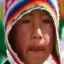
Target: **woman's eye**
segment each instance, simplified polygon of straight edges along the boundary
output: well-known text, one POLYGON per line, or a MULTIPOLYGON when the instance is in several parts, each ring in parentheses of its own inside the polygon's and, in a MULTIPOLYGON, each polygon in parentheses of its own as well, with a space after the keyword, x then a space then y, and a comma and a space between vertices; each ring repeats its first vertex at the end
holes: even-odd
POLYGON ((44 20, 41 22, 47 24, 52 23, 50 21, 45 19, 46 20, 44 20))
POLYGON ((23 20, 22 23, 27 24, 32 22, 29 20, 23 20))

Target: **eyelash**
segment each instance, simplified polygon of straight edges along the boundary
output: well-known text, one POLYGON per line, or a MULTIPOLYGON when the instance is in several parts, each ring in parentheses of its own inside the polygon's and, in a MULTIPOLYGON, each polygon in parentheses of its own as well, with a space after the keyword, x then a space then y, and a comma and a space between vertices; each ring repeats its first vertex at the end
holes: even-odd
POLYGON ((21 22, 25 24, 31 23, 31 21, 29 20, 25 20, 21 22))
POLYGON ((48 20, 44 19, 42 22, 42 23, 47 24, 52 23, 48 20))
MULTIPOLYGON (((42 23, 47 24, 52 23, 48 20, 44 19, 42 22, 42 23)), ((29 20, 25 20, 21 22, 25 24, 27 24, 32 22, 29 20)))

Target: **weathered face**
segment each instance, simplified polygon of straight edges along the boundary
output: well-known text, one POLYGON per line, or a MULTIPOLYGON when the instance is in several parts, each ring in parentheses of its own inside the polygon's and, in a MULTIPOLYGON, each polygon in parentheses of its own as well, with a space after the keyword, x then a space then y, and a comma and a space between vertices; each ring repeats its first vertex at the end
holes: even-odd
POLYGON ((18 55, 21 61, 22 61, 26 64, 42 64, 48 57, 51 53, 53 48, 53 44, 54 36, 55 35, 53 29, 54 31, 53 27, 54 29, 53 25, 53 21, 52 18, 47 11, 43 10, 34 10, 29 13, 25 15, 20 19, 19 19, 13 28, 12 33, 14 33, 15 40, 12 44, 14 45, 12 45, 15 50, 15 51, 18 55))

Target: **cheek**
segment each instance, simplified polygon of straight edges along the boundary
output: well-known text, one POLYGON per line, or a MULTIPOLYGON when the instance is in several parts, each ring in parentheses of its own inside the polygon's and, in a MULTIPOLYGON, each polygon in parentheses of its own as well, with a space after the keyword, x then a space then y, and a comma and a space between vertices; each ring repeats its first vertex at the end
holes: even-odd
POLYGON ((52 44, 53 40, 53 39, 52 35, 46 34, 44 35, 45 41, 47 45, 52 44))
POLYGON ((29 29, 25 27, 24 29, 24 27, 20 27, 16 32, 16 38, 17 46, 18 44, 20 48, 25 49, 26 49, 26 48, 28 45, 30 41, 30 30, 27 30, 29 29))
POLYGON ((45 43, 45 49, 50 52, 52 50, 53 46, 53 42, 54 38, 53 29, 49 27, 46 28, 42 31, 44 35, 43 37, 44 37, 46 45, 45 43))
POLYGON ((46 33, 44 37, 47 45, 48 43, 49 45, 50 40, 50 36, 47 34, 46 33))
POLYGON ((46 45, 45 43, 45 48, 47 52, 47 53, 51 53, 51 52, 53 48, 53 42, 54 44, 53 39, 53 35, 51 34, 46 34, 45 37, 46 45))
POLYGON ((54 39, 54 34, 55 36, 53 29, 50 25, 47 25, 47 27, 44 27, 42 30, 42 32, 44 36, 46 43, 48 44, 52 43, 54 39))
POLYGON ((30 45, 30 40, 31 32, 30 27, 28 30, 28 27, 23 28, 25 27, 19 27, 16 31, 15 37, 16 35, 15 39, 16 37, 16 43, 15 47, 17 52, 21 59, 25 57, 28 49, 29 43, 30 45), (22 58, 22 56, 23 56, 23 57, 22 58))

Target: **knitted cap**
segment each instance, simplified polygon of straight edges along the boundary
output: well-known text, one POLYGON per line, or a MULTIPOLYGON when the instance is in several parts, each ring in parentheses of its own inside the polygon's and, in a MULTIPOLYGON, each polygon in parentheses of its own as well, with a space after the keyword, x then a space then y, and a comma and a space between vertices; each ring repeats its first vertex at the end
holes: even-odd
POLYGON ((10 31, 15 23, 16 23, 18 19, 22 17, 24 15, 28 13, 33 10, 37 9, 44 10, 48 11, 49 13, 52 17, 54 21, 56 33, 57 36, 56 39, 57 40, 54 47, 53 52, 51 55, 52 55, 52 57, 57 64, 60 64, 60 56, 59 49, 58 36, 58 32, 57 32, 59 21, 59 15, 58 2, 57 0, 53 1, 55 0, 8 0, 7 2, 6 0, 6 5, 5 10, 6 8, 5 12, 6 10, 5 15, 5 28, 6 40, 6 44, 8 49, 14 60, 14 62, 16 62, 18 64, 22 63, 21 62, 15 53, 12 49, 12 46, 11 48, 8 38, 8 34, 9 36, 10 31))

